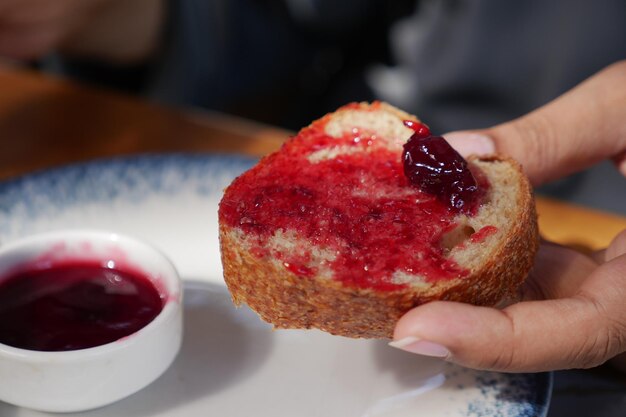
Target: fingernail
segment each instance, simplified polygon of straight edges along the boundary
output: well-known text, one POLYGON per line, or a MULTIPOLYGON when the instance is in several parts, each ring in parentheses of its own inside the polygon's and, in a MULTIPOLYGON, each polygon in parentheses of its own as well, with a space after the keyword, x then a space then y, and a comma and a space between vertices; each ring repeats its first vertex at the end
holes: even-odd
POLYGON ((452 132, 444 135, 444 137, 449 144, 463 156, 476 155, 487 155, 495 153, 495 145, 493 141, 489 136, 482 134, 470 132, 452 132))
POLYGON ((425 340, 420 339, 416 337, 406 337, 401 339, 389 342, 389 346, 403 350, 412 353, 432 357, 445 358, 450 356, 450 351, 445 347, 439 344, 425 340))

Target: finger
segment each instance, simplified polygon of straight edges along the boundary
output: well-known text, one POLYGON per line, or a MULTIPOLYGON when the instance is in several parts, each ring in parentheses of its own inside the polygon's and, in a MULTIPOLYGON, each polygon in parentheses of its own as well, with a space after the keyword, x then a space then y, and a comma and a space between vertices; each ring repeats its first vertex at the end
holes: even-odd
POLYGON ((579 252, 563 246, 549 242, 543 241, 535 258, 535 264, 525 283, 522 288, 522 300, 535 300, 565 298, 575 295, 584 281, 598 266, 598 262, 579 252))
POLYGON ((555 100, 523 117, 486 130, 474 132, 454 132, 444 136, 460 153, 467 155, 472 153, 481 154, 497 152, 510 155, 522 164, 533 184, 537 185, 566 175, 590 166, 604 159, 615 157, 626 151, 626 95, 626 61, 622 61, 607 68, 555 100))
POLYGON ((626 349, 626 313, 623 307, 623 298, 626 294, 626 254, 594 270, 592 284, 575 297, 557 300, 521 302, 501 310, 450 302, 434 302, 415 308, 404 316, 397 324, 394 336, 394 345, 410 352, 445 358, 450 361, 472 368, 514 372, 529 372, 574 368, 586 368, 598 365, 626 349))
POLYGON ((612 260, 616 257, 626 253, 626 228, 616 236, 608 247, 604 249, 596 251, 591 255, 594 260, 599 264, 612 260))
POLYGON ((490 155, 496 153, 496 145, 493 138, 482 132, 462 131, 456 131, 454 132, 450 132, 443 135, 447 142, 458 152, 465 157, 472 155, 490 155))
POLYGON ((626 254, 626 228, 616 236, 612 241, 609 246, 605 251, 604 256, 604 260, 607 262, 612 260, 622 255, 626 254))

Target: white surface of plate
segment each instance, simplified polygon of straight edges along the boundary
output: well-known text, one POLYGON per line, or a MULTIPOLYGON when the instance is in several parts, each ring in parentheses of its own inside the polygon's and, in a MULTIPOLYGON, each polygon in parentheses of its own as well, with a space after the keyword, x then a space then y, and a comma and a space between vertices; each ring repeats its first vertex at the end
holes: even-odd
MULTIPOLYGON (((0 241, 6 242, 35 233, 66 228, 97 228, 123 233, 145 240, 164 251, 172 260, 185 280, 185 335, 182 349, 177 359, 167 372, 149 387, 115 404, 76 416, 172 417, 219 416, 291 417, 442 416, 451 417, 482 416, 525 417, 544 416, 547 411, 551 386, 551 374, 524 374, 510 375, 466 370, 440 361, 409 354, 388 347, 384 341, 356 340, 333 336, 317 331, 273 330, 247 308, 234 309, 223 283, 217 236, 217 207, 224 188, 234 177, 252 165, 255 161, 246 157, 217 155, 146 155, 119 159, 97 161, 38 173, 0 184, 0 241)), ((0 403, 0 417, 33 417, 45 414, 0 403)))

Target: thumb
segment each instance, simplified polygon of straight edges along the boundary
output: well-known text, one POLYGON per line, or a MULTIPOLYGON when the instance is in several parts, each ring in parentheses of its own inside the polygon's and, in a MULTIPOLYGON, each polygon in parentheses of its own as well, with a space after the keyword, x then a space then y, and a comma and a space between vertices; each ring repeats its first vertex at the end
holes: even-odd
POLYGON ((623 298, 626 293, 626 255, 621 255, 595 270, 588 278, 599 288, 583 285, 584 291, 573 297, 564 299, 522 302, 502 310, 451 302, 434 302, 415 308, 401 318, 396 327, 392 346, 414 353, 445 358, 449 361, 472 368, 514 372, 530 372, 574 368, 585 368, 598 365, 626 350, 626 312, 623 307, 623 298))
POLYGON ((621 172, 626 175, 626 96, 626 60, 608 67, 548 104, 518 119, 484 130, 473 132, 454 132, 444 136, 460 153, 466 155, 474 153, 481 154, 497 152, 511 156, 522 164, 532 183, 536 185, 561 177, 590 166, 604 159, 613 158, 621 172))

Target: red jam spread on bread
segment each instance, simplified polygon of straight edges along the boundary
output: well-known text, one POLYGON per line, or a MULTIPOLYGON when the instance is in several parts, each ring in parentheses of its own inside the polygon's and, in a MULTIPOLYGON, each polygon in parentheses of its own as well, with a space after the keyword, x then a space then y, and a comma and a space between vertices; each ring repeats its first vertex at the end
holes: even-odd
POLYGON ((436 196, 453 211, 471 214, 475 210, 478 203, 479 190, 476 180, 468 167, 466 160, 440 136, 432 136, 427 126, 418 122, 408 120, 403 123, 415 132, 404 146, 403 158, 404 172, 411 184, 418 187, 423 191, 436 196))
MULTIPOLYGON (((324 118, 299 133, 298 137, 285 143, 280 151, 265 158, 255 167, 235 180, 227 190, 220 206, 220 221, 231 227, 241 229, 247 236, 257 240, 251 252, 260 257, 278 257, 287 269, 302 277, 312 277, 318 273, 307 248, 291 251, 302 255, 283 255, 267 248, 266 243, 278 231, 295 231, 306 243, 328 251, 334 255, 328 263, 335 279, 349 286, 379 290, 396 290, 407 286, 397 274, 420 275, 428 282, 464 277, 469 273, 447 257, 440 243, 442 235, 456 227, 457 209, 450 209, 448 202, 411 184, 405 173, 400 152, 390 150, 380 144, 376 134, 357 129, 339 138, 329 136, 324 130, 328 119, 324 118), (318 159, 314 155, 327 155, 318 159)), ((464 213, 471 215, 479 204, 461 204, 464 213)), ((481 175, 476 175, 482 191, 488 188, 488 181, 481 175)), ((454 199, 467 198, 464 194, 454 199)), ((466 162, 464 168, 470 170, 466 162)))

